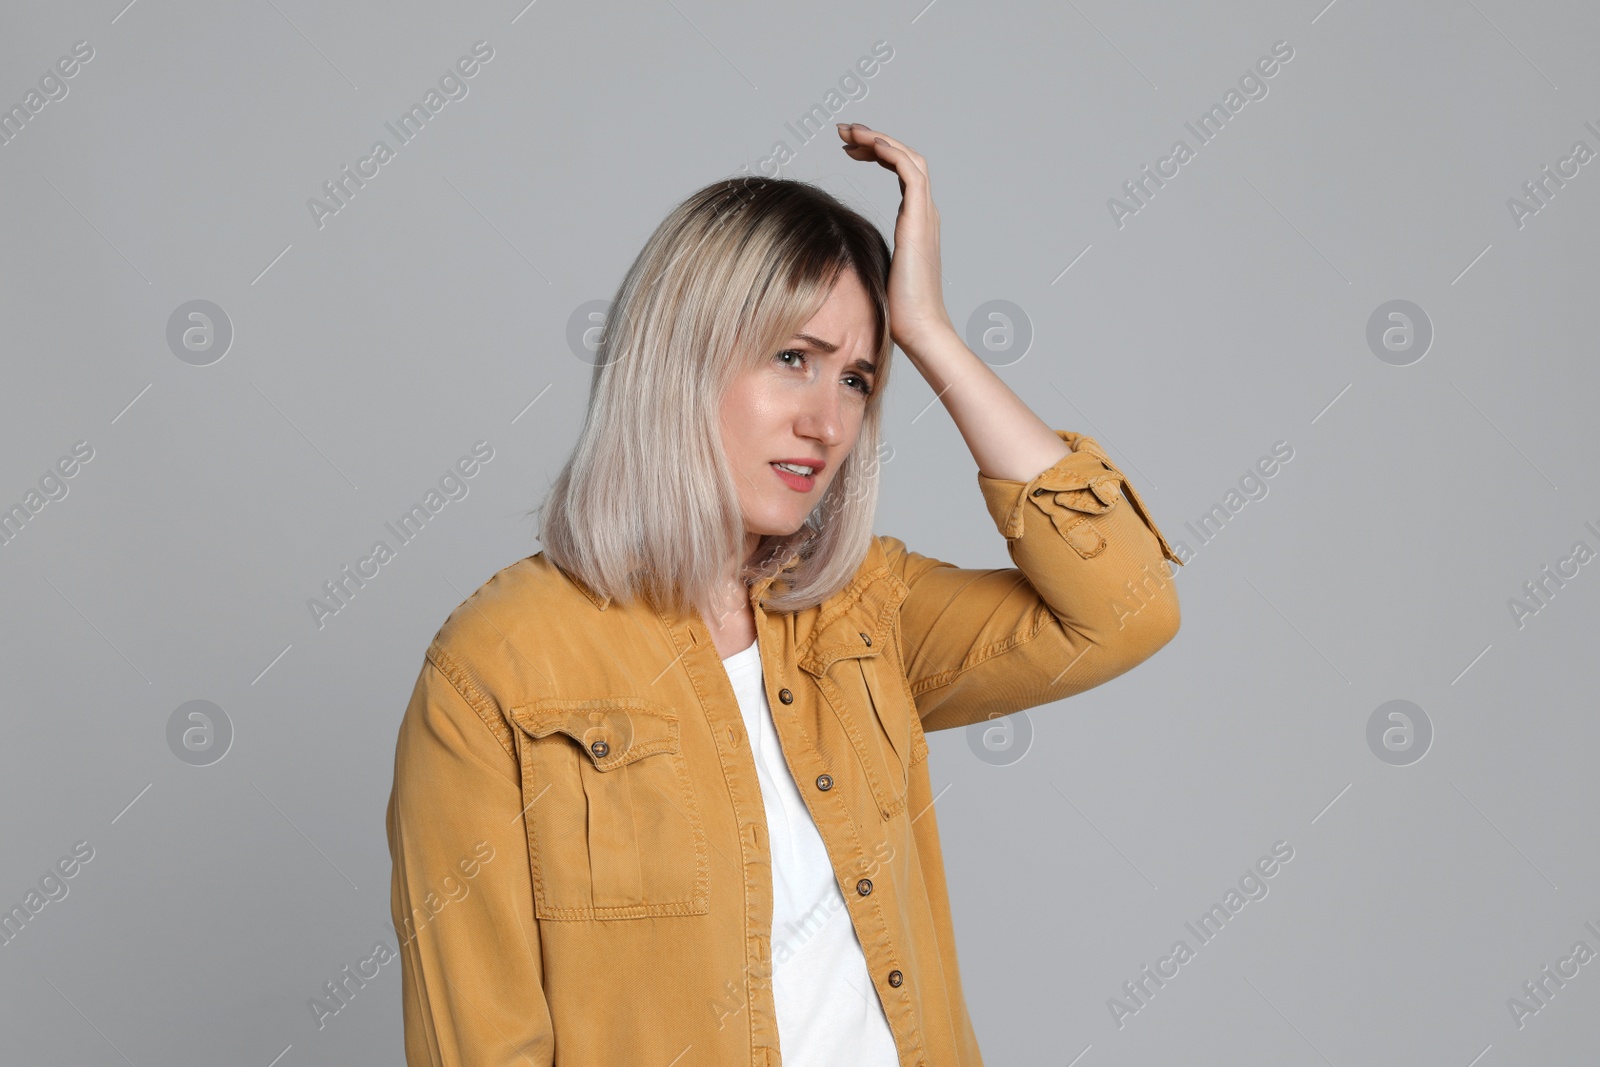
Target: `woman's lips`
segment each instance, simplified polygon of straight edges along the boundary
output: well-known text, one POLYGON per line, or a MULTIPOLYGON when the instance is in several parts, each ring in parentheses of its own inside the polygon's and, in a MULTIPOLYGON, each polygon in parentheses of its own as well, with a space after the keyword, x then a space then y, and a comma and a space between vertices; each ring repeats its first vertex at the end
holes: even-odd
POLYGON ((809 492, 814 488, 816 475, 802 476, 781 468, 774 463, 768 465, 784 483, 799 492, 809 492))

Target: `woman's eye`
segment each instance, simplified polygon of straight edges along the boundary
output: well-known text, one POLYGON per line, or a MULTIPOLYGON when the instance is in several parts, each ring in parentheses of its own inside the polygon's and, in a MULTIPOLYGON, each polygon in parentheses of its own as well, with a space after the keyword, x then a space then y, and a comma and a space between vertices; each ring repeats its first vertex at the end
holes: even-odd
MULTIPOLYGON (((779 352, 774 358, 782 362, 787 366, 800 367, 807 363, 808 358, 805 352, 798 350, 790 349, 779 352), (795 356, 799 362, 795 363, 787 363, 786 357, 795 356)), ((864 396, 870 396, 872 389, 871 383, 861 376, 856 374, 850 374, 845 380, 851 382, 850 388, 854 389, 864 396)))

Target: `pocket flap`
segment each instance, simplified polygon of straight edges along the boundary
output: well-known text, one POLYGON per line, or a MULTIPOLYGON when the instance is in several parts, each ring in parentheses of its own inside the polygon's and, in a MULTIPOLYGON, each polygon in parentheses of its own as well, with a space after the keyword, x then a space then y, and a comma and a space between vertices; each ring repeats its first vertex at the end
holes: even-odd
POLYGON ((1111 509, 1121 498, 1120 485, 1122 478, 1116 471, 1110 470, 1087 476, 1071 470, 1051 470, 1041 476, 1030 497, 1037 505, 1048 511, 1045 501, 1050 500, 1062 507, 1086 514, 1101 514, 1111 509))
POLYGON ((510 709, 510 716, 519 728, 531 738, 542 739, 561 732, 575 741, 597 770, 608 771, 655 753, 679 751, 678 717, 666 706, 635 697, 606 697, 586 699, 545 698, 510 709))

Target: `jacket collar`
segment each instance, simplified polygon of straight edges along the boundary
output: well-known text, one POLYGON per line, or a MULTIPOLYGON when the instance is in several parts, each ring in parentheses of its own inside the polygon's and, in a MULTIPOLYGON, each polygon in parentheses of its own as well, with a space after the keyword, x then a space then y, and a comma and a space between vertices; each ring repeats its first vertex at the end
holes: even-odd
POLYGON ((806 633, 796 644, 797 666, 820 677, 836 659, 846 658, 869 659, 877 656, 890 644, 898 610, 910 588, 886 566, 878 543, 875 537, 868 556, 854 578, 844 589, 822 602, 806 633))
POLYGON ((604 596, 592 589, 575 573, 550 560, 551 566, 570 583, 583 593, 598 610, 605 611, 611 601, 610 596, 604 596))

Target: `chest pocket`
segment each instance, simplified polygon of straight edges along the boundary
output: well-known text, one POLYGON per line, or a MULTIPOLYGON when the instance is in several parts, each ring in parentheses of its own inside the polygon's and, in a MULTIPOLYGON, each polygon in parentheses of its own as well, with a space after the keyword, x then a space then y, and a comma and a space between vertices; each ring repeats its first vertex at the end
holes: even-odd
POLYGON ((542 699, 509 711, 519 730, 517 737, 536 916, 553 920, 617 919, 704 914, 708 911, 708 861, 706 836, 679 744, 679 722, 672 709, 637 697, 582 699, 542 699))
POLYGON ((857 753, 866 780, 883 818, 891 819, 905 809, 911 766, 927 750, 896 645, 898 609, 907 592, 905 584, 885 572, 869 583, 844 607, 822 622, 804 646, 798 661, 799 668, 813 675, 857 753))

